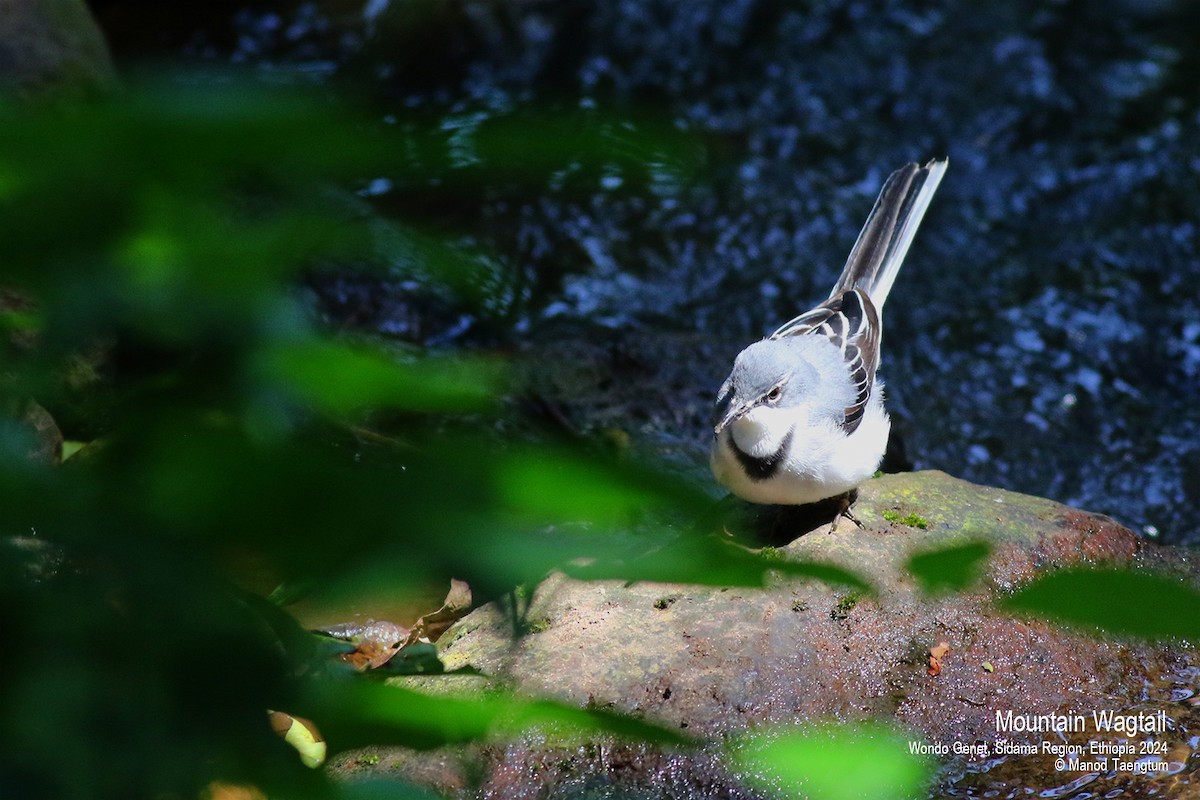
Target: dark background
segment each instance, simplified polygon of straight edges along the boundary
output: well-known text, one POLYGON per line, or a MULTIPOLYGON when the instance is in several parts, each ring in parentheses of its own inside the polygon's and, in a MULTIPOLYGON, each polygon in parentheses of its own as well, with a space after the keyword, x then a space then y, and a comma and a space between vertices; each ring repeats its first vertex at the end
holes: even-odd
MULTIPOLYGON (((1200 272, 1196 220, 1200 200, 1200 8, 1190 2, 805 2, 501 1, 151 4, 98 0, 92 4, 122 71, 154 70, 166 62, 248 67, 266 81, 306 84, 368 106, 397 131, 434 131, 457 153, 458 178, 388 174, 362 192, 374 207, 487 253, 504 290, 490 306, 445 303, 434 311, 402 281, 327 281, 315 292, 333 319, 388 336, 480 349, 568 337, 599 343, 630 331, 666 337, 698 333, 736 349, 825 297, 885 175, 903 162, 947 154, 952 164, 888 305, 883 368, 896 430, 910 465, 1058 499, 1112 515, 1149 535, 1176 542, 1200 543, 1200 407, 1200 272), (513 179, 470 180, 476 131, 509 120, 522 121, 531 164, 515 164, 513 179), (595 130, 614 153, 611 170, 574 163, 562 140, 595 130), (685 136, 684 150, 642 152, 632 133, 657 130, 685 136), (578 121, 528 135, 539 113, 578 121)), ((697 363, 682 403, 706 404, 728 363, 697 363)), ((702 462, 706 435, 702 415, 690 414, 672 432, 702 462)))

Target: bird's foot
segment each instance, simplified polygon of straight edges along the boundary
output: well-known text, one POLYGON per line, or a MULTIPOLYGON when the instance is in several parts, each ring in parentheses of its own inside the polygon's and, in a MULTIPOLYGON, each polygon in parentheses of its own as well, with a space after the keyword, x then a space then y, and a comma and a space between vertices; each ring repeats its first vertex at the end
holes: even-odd
POLYGON ((836 532, 839 520, 843 517, 850 520, 855 526, 861 530, 865 530, 865 526, 857 519, 851 511, 851 507, 858 498, 858 492, 856 488, 836 498, 838 504, 837 511, 828 530, 830 534, 836 532))

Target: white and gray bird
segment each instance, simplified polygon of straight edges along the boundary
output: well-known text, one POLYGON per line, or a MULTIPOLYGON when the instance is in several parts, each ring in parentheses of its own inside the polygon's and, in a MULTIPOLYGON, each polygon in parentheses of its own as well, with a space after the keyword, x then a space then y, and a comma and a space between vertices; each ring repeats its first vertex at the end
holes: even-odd
POLYGON ((766 338, 747 347, 738 356, 718 395, 710 465, 717 480, 742 499, 762 504, 801 505, 839 496, 856 488, 879 468, 888 440, 891 422, 884 407, 882 382, 875 377, 880 358, 881 311, 916 232, 948 165, 946 158, 920 165, 909 163, 889 176, 850 254, 840 278, 827 301, 788 322, 766 338))

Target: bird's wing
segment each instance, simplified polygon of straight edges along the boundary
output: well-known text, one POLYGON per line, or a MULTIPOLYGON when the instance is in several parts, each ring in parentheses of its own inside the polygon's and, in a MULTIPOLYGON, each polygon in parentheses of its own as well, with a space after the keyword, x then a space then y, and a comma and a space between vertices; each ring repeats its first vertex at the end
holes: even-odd
POLYGON ((856 387, 855 401, 844 409, 843 428, 848 435, 857 429, 872 391, 879 360, 880 327, 878 313, 866 291, 861 288, 855 288, 830 298, 818 306, 783 325, 768 338, 773 339, 804 335, 825 336, 841 352, 848 379, 856 387))

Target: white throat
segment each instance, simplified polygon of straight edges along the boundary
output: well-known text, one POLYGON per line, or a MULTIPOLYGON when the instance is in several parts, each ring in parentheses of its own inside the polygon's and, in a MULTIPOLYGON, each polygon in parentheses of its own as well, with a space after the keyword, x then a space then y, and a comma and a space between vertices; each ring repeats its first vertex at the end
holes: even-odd
POLYGON ((802 428, 807 421, 807 413, 803 407, 781 408, 758 406, 730 425, 731 436, 736 447, 744 453, 754 458, 765 458, 773 455, 779 450, 788 434, 798 425, 802 428))

